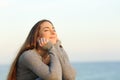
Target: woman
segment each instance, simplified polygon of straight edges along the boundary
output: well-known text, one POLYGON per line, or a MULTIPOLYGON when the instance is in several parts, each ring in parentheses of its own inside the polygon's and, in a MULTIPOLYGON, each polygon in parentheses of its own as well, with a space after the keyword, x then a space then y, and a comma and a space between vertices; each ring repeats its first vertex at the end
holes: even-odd
POLYGON ((35 79, 44 80, 75 80, 75 70, 72 68, 67 55, 62 46, 60 41, 58 39, 57 35, 55 31, 55 29, 51 21, 47 20, 42 20, 38 22, 37 22, 33 27, 30 32, 25 42, 19 52, 11 67, 10 72, 9 72, 7 80, 37 80, 35 79))

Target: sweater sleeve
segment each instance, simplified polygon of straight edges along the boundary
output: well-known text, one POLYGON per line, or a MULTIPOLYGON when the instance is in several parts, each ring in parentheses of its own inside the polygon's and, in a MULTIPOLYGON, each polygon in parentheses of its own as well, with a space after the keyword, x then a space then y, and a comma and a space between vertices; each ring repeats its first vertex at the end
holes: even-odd
POLYGON ((61 66, 58 59, 55 55, 51 53, 50 56, 51 57, 50 66, 47 65, 42 62, 41 57, 42 56, 40 56, 36 53, 32 51, 27 51, 25 52, 24 53, 24 54, 22 58, 24 58, 22 60, 25 66, 35 73, 36 75, 45 80, 61 80, 62 73, 61 70, 61 66))
POLYGON ((58 51, 57 55, 61 64, 62 70, 62 72, 63 80, 75 80, 76 73, 75 69, 71 66, 68 56, 63 47, 62 47, 60 42, 58 42, 55 46, 58 51), (60 48, 60 46, 61 46, 61 47, 60 48))
POLYGON ((63 79, 66 80, 75 80, 76 72, 75 70, 72 66, 70 62, 67 54, 63 48, 60 49, 60 54, 62 57, 60 60, 62 69, 63 73, 62 71, 63 77, 63 79))

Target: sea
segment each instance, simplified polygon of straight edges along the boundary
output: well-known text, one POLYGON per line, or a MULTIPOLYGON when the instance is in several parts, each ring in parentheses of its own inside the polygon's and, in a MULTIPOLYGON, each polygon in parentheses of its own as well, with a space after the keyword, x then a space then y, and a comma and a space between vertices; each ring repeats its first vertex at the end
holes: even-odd
MULTIPOLYGON (((120 80, 120 62, 75 62, 73 63, 72 64, 72 65, 75 69, 77 74, 76 75, 76 80, 120 80)), ((7 75, 10 67, 10 65, 0 65, 0 80, 6 80, 7 75)))

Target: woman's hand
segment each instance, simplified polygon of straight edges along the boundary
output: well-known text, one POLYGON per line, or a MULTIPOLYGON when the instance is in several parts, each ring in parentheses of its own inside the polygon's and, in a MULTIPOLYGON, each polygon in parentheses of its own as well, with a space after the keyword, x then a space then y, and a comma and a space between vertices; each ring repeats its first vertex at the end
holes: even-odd
POLYGON ((51 49, 53 45, 48 39, 42 38, 39 40, 38 40, 40 47, 41 47, 45 50, 50 50, 51 49))
POLYGON ((42 38, 39 40, 39 45, 42 47, 46 45, 48 43, 48 39, 42 38))
MULTIPOLYGON (((47 39, 43 38, 39 39, 38 43, 39 41, 39 46, 45 50, 49 50, 51 45, 47 42, 49 42, 47 39)), ((42 56, 42 60, 45 64, 49 64, 50 62, 50 55, 47 53, 42 56)))

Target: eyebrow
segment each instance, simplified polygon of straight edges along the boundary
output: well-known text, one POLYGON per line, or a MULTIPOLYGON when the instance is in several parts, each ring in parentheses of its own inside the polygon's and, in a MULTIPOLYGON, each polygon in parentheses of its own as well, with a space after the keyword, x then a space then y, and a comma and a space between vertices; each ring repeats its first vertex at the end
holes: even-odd
MULTIPOLYGON (((50 29, 48 28, 50 27, 45 27, 41 30, 44 30, 46 28, 50 29)), ((55 29, 55 27, 52 27, 52 29, 55 29)))

